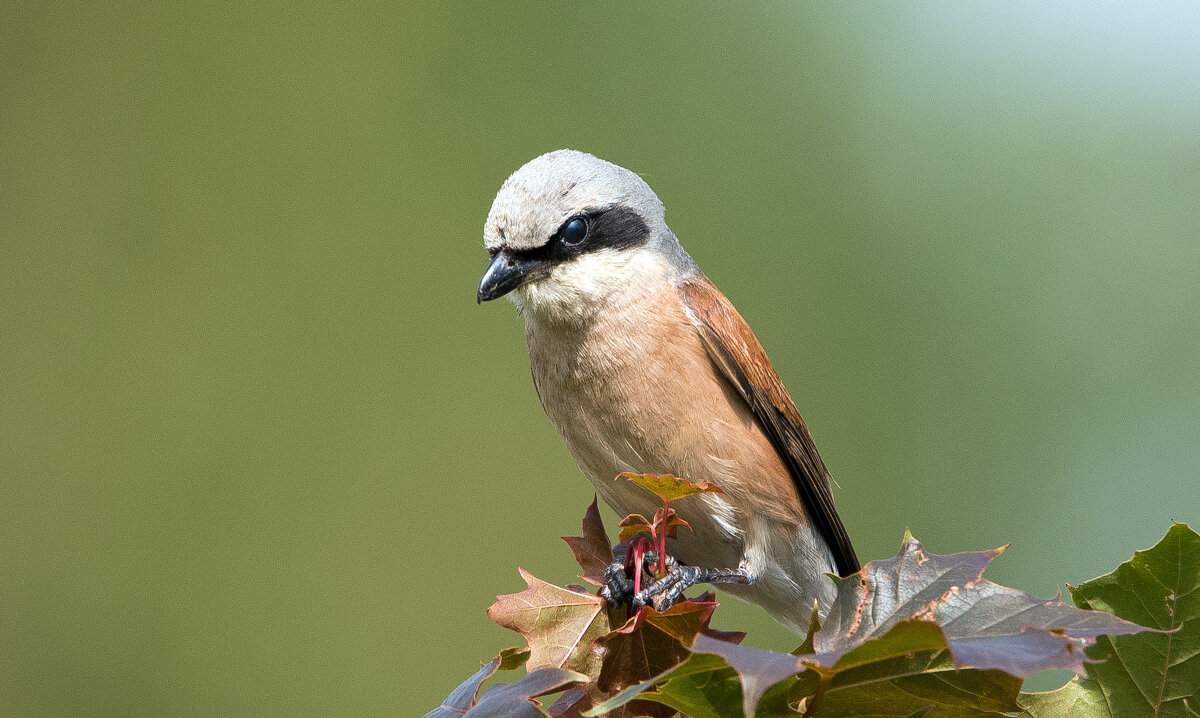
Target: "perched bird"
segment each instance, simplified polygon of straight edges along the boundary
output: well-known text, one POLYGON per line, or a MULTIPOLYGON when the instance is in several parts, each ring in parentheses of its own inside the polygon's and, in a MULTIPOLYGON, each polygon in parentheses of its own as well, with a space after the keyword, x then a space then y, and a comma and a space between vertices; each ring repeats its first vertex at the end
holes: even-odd
POLYGON ((725 493, 690 496, 673 504, 693 530, 682 529, 668 551, 688 566, 728 569, 746 585, 730 585, 722 589, 761 607, 791 630, 803 635, 815 600, 825 609, 836 591, 826 572, 848 575, 860 569, 854 550, 833 504, 829 474, 798 411, 753 333, 726 297, 705 276, 665 223, 663 205, 648 185, 633 172, 583 152, 562 149, 537 157, 512 174, 497 193, 486 222, 483 241, 492 260, 477 291, 480 302, 508 295, 523 316, 533 377, 542 405, 599 495, 618 513, 652 515, 659 501, 638 485, 614 478, 621 472, 668 474, 716 482, 725 493))

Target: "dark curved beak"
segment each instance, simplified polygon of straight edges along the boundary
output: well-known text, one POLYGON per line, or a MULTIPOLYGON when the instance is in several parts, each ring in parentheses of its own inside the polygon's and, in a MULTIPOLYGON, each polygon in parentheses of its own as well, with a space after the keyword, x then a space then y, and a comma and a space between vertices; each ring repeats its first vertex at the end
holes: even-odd
POLYGON ((477 302, 481 303, 502 297, 533 278, 544 265, 541 261, 514 255, 502 250, 493 259, 482 277, 477 294, 477 302))

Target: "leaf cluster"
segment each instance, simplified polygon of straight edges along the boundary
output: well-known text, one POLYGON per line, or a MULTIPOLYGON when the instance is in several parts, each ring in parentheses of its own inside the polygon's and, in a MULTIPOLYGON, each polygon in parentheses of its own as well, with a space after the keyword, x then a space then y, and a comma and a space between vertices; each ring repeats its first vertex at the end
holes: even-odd
MULTIPOLYGON (((1137 553, 1114 572, 1069 589, 1075 606, 1056 598, 1043 599, 990 582, 981 575, 1002 549, 947 555, 931 554, 907 532, 897 557, 868 563, 859 574, 837 580, 837 595, 822 623, 814 607, 807 639, 790 654, 739 646, 744 634, 717 632, 708 627, 717 604, 708 593, 660 612, 646 606, 629 618, 580 586, 559 587, 520 571, 528 587, 520 593, 500 596, 488 613, 494 621, 523 635, 528 646, 506 650, 461 685, 431 716, 553 716, 557 717, 636 716, 711 718, 738 716, 920 716, 944 718, 963 716, 1088 717, 1200 716, 1200 536, 1185 524, 1175 523, 1157 546, 1137 553), (1055 692, 1021 693, 1023 678, 1046 668, 1071 668, 1077 676, 1055 692), (480 686, 496 672, 524 667, 527 675, 479 693, 480 686)), ((565 538, 581 567, 583 580, 599 585, 614 556, 594 502, 584 516, 582 536, 565 538)))

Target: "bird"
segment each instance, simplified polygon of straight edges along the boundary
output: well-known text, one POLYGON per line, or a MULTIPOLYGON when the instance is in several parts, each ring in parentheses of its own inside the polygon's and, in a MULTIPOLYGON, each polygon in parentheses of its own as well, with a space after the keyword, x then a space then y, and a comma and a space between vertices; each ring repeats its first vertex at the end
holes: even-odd
POLYGON ((477 290, 477 302, 509 297, 523 319, 532 375, 541 404, 596 493, 619 515, 653 515, 659 500, 633 482, 615 479, 624 472, 673 475, 716 483, 724 492, 697 494, 672 503, 692 529, 679 531, 668 552, 684 565, 711 568, 733 581, 722 589, 761 608, 796 634, 806 634, 815 604, 823 618, 837 592, 830 574, 847 577, 861 569, 855 551, 834 505, 830 475, 797 408, 748 324, 684 249, 665 221, 665 206, 637 173, 584 152, 562 149, 535 157, 506 179, 492 203, 484 229, 484 244, 490 259, 477 290))

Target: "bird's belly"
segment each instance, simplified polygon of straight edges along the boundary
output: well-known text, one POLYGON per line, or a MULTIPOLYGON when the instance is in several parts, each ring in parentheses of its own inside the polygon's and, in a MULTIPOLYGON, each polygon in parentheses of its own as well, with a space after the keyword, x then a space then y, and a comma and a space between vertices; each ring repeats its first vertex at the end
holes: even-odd
POLYGON ((542 403, 579 466, 601 496, 620 516, 638 512, 650 519, 661 502, 641 486, 617 477, 622 472, 674 475, 693 480, 710 480, 726 493, 686 497, 672 504, 692 530, 681 528, 672 552, 688 564, 717 568, 733 568, 742 563, 747 542, 757 541, 748 535, 752 517, 770 515, 786 524, 794 524, 800 508, 785 467, 736 389, 720 374, 674 296, 655 306, 632 306, 603 314, 596 325, 573 330, 544 326, 530 319, 527 326, 532 371, 542 403), (785 500, 777 500, 770 488, 783 486, 785 500))
MULTIPOLYGON (((719 457, 708 455, 697 457, 684 452, 668 450, 671 443, 658 438, 644 442, 624 431, 611 432, 612 423, 601 421, 597 414, 588 414, 589 419, 578 433, 560 423, 564 439, 573 456, 602 499, 621 517, 637 512, 650 520, 662 503, 657 497, 641 486, 624 478, 616 478, 623 472, 675 475, 693 480, 707 479, 721 485, 721 478, 709 470, 698 476, 693 469, 699 464, 718 465, 719 457)), ((728 497, 718 494, 706 494, 682 498, 672 502, 672 506, 692 529, 680 528, 671 548, 672 554, 685 563, 707 567, 732 568, 738 565, 743 553, 743 518, 728 497)), ((631 426, 625 421, 616 421, 619 427, 631 426)), ((730 470, 730 466, 720 465, 722 472, 730 470)))

